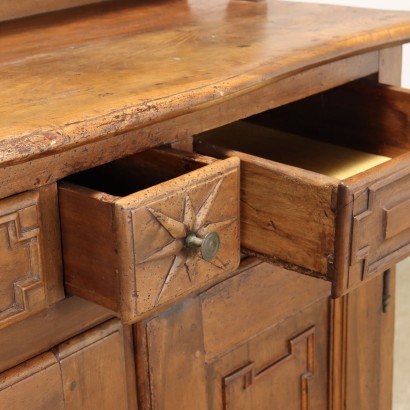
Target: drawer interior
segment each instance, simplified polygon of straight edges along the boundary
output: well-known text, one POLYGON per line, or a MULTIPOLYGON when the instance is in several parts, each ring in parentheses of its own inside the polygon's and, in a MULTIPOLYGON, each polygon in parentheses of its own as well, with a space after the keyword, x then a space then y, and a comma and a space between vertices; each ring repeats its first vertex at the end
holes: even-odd
POLYGON ((299 135, 309 137, 314 139, 392 158, 404 154, 410 150, 410 90, 397 87, 380 84, 374 79, 368 78, 344 85, 265 112, 250 118, 252 122, 299 135))
POLYGON ((410 93, 404 90, 380 87, 373 82, 361 82, 344 86, 246 119, 196 136, 193 144, 197 152, 217 158, 236 156, 241 159, 241 243, 246 252, 299 272, 331 280, 334 285, 333 294, 339 296, 410 253, 410 201, 408 188, 410 181, 410 93))
POLYGON ((145 151, 72 176, 59 185, 59 198, 65 286, 68 292, 102 305, 119 313, 123 322, 132 323, 189 295, 226 278, 239 265, 239 161, 237 157, 221 161, 197 154, 165 148, 145 151))
POLYGON ((116 197, 123 197, 139 191, 148 188, 207 165, 215 161, 214 159, 202 155, 164 148, 165 149, 155 149, 142 152, 72 175, 64 180, 77 185, 78 185, 116 197))
POLYGON ((211 131, 200 137, 200 141, 211 144, 242 152, 258 157, 303 169, 339 179, 345 179, 383 163, 389 161, 389 157, 366 152, 325 142, 283 131, 268 126, 245 121, 240 121, 219 129, 211 131))

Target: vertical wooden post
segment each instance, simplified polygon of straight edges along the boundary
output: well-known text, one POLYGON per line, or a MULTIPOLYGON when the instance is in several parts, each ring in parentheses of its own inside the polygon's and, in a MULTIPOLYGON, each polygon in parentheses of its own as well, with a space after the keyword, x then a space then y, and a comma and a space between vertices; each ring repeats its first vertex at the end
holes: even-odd
POLYGON ((402 60, 403 48, 402 45, 380 50, 379 57, 379 82, 390 85, 395 85, 400 86, 402 78, 402 60))

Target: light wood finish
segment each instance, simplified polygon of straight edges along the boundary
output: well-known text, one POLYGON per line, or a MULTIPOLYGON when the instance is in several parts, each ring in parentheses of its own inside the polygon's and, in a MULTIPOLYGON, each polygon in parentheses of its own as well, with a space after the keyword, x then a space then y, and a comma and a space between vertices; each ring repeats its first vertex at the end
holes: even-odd
POLYGON ((21 0, 17 1, 7 0, 0 1, 0 21, 8 20, 18 18, 29 16, 36 14, 54 11, 72 7, 76 7, 88 4, 95 3, 108 0, 21 0))
POLYGON ((240 158, 242 162, 241 171, 242 186, 241 195, 241 240, 242 246, 270 261, 291 267, 303 273, 326 278, 333 282, 333 295, 337 297, 360 285, 377 273, 410 254, 410 239, 409 232, 410 216, 407 212, 409 197, 408 188, 410 181, 410 153, 391 159, 315 141, 264 126, 246 123, 238 123, 199 135, 194 148, 204 154, 224 158, 232 156, 240 158))
POLYGON ((393 47, 389 48, 380 50, 380 54, 379 83, 398 86, 401 86, 402 76, 403 61, 402 59, 403 49, 403 45, 393 47))
MULTIPOLYGON (((381 276, 365 272, 402 258, 408 250, 409 154, 408 97, 400 89, 382 88, 348 95, 334 123, 323 116, 323 135, 314 131, 315 137, 357 148, 367 143, 370 152, 395 158, 390 161, 343 180, 258 158, 242 164, 257 177, 246 183, 269 211, 283 217, 281 224, 254 209, 248 209, 260 232, 275 231, 282 240, 278 250, 299 264, 275 260, 281 267, 246 259, 235 272, 239 231, 225 226, 220 233, 237 244, 226 250, 226 271, 222 265, 211 272, 199 263, 191 269, 168 269, 182 254, 169 255, 167 270, 158 269, 162 262, 137 259, 174 246, 173 235, 180 236, 192 225, 183 226, 184 209, 209 209, 212 219, 225 211, 238 217, 238 207, 230 202, 231 190, 222 185, 230 178, 238 188, 237 160, 217 161, 190 152, 183 155, 150 149, 164 145, 192 151, 192 136, 271 109, 285 122, 303 123, 311 110, 303 109, 303 115, 282 115, 282 106, 381 71, 381 79, 388 71, 387 52, 410 40, 410 13, 368 10, 270 0, 263 2, 215 0, 114 0, 0 23, 0 208, 12 195, 37 189, 69 176, 71 185, 61 189, 64 242, 67 288, 115 310, 108 310, 75 297, 48 305, 46 309, 0 329, 0 367, 8 370, 0 376, 2 408, 21 402, 25 408, 131 408, 179 410, 208 409, 327 409, 329 404, 349 405, 352 410, 360 403, 385 406, 389 397, 391 326, 378 325, 374 310, 381 276), (329 312, 330 284, 285 268, 332 279, 334 295, 349 292, 364 282, 356 296, 329 312), (74 173, 102 165, 111 172, 99 179, 102 185, 90 187, 74 173), (117 314, 135 324, 132 331, 116 319, 94 330, 88 330, 117 314), (146 193, 162 197, 144 211, 146 193), (357 346, 372 339, 376 342, 365 352, 355 351, 357 346), (375 376, 383 366, 387 371, 377 384, 375 376), (287 227, 295 230, 298 240, 287 237, 287 227), (123 157, 145 151, 138 161, 123 157), (115 180, 111 170, 128 176, 115 180), (215 200, 211 194, 221 180, 221 185, 215 200), (236 169, 227 176, 218 174, 222 170, 236 169), (110 191, 125 185, 126 193, 110 191), (302 267, 308 259, 316 268, 302 267), (361 369, 348 356, 359 358, 361 369), (362 120, 364 132, 355 126, 362 120), (134 190, 139 181, 147 184, 134 190)), ((253 241, 270 253, 275 250, 267 234, 255 234, 253 241)), ((45 254, 58 255, 58 248, 44 242, 45 254)), ((44 1, 42 7, 61 6, 64 0, 44 1)), ((4 241, 0 243, 0 257, 6 252, 4 241)), ((326 108, 326 98, 323 93, 318 98, 326 108)), ((13 5, 13 10, 28 2, 24 0, 13 5)), ((36 11, 27 7, 24 14, 36 11)))
POLYGON ((201 106, 199 110, 186 113, 174 118, 159 123, 155 123, 105 139, 63 151, 51 156, 42 156, 30 162, 19 162, 0 169, 0 196, 10 195, 19 191, 54 181, 73 173, 108 162, 151 147, 168 143, 179 143, 194 134, 223 125, 261 111, 284 104, 347 82, 376 72, 378 67, 378 52, 370 52, 365 54, 346 58, 340 61, 333 61, 326 65, 309 68, 289 77, 280 78, 259 88, 252 89, 231 99, 225 99, 215 104, 201 106), (324 79, 319 83, 314 80, 319 77, 324 79), (53 169, 52 175, 48 170, 53 169), (6 183, 13 180, 13 184, 6 183))
POLYGON ((332 301, 332 342, 331 349, 332 371, 331 402, 333 410, 341 410, 357 408, 365 410, 391 410, 392 402, 393 356, 395 274, 394 269, 390 270, 390 278, 380 275, 365 286, 355 290, 343 297, 332 301), (388 292, 389 300, 383 300, 383 292, 386 291, 386 286, 390 287, 388 292))
POLYGON ((34 191, 28 192, 5 199, 0 202, 0 328, 7 326, 43 310, 64 297, 62 278, 60 239, 56 184, 34 191))
MULTIPOLYGON (((54 157, 70 150, 78 150, 70 154, 79 155, 84 145, 186 114, 200 111, 210 104, 216 105, 269 85, 295 77, 307 70, 324 65, 324 83, 312 87, 326 89, 346 81, 376 72, 379 65, 377 48, 408 41, 410 34, 408 13, 364 10, 360 11, 349 8, 270 1, 269 5, 262 3, 213 1, 204 6, 200 0, 189 2, 175 0, 167 3, 167 13, 163 14, 163 5, 147 1, 104 4, 89 8, 86 13, 74 11, 59 15, 45 29, 43 16, 24 22, 6 23, 0 44, 2 55, 0 93, 2 125, 0 129, 0 142, 2 150, 1 167, 15 166, 20 170, 12 182, 17 181, 22 173, 30 174, 21 163, 31 160, 41 161, 43 170, 53 166, 58 177, 74 172, 71 164, 54 157), (358 65, 350 65, 341 82, 330 78, 340 75, 341 71, 330 70, 331 64, 351 56, 357 57, 358 65), (176 20, 184 22, 180 30, 173 29, 176 20), (367 64, 360 64, 359 54, 366 56, 367 64), (212 60, 212 69, 204 70, 212 60), (324 26, 320 35, 317 26, 324 26), (16 100, 16 93, 25 97, 16 100)), ((201 124, 199 115, 192 115, 189 127, 180 129, 179 133, 192 135, 195 127, 201 124)), ((32 177, 28 183, 16 185, 15 190, 27 189, 37 182, 32 177)), ((165 143, 185 136, 159 136, 165 143)), ((225 116, 221 125, 235 120, 232 113, 225 116)), ((258 112, 250 104, 243 115, 258 112)), ((108 161, 113 158, 108 151, 100 161, 108 161)), ((313 92, 305 86, 307 94, 313 92)))
POLYGON ((391 158, 361 151, 316 140, 292 133, 273 129, 262 125, 255 124, 245 121, 238 121, 219 130, 214 130, 201 135, 198 142, 199 149, 202 140, 207 144, 224 146, 270 160, 317 173, 341 180, 367 170, 390 160, 391 158))
POLYGON ((220 410, 256 409, 267 410, 273 408, 326 410, 327 406, 327 380, 328 306, 329 284, 322 282, 318 288, 314 279, 304 277, 292 272, 248 259, 244 261, 238 274, 198 296, 177 305, 153 319, 137 325, 136 332, 140 341, 144 340, 142 349, 137 352, 145 358, 149 374, 143 373, 149 380, 149 386, 139 384, 140 390, 149 389, 140 408, 161 409, 205 409, 220 410), (222 329, 227 329, 224 335, 222 329))
POLYGON ((58 346, 53 350, 35 358, 0 375, 0 408, 17 410, 34 409, 62 409, 66 410, 89 409, 110 409, 115 408, 127 410, 136 408, 136 399, 135 386, 127 381, 127 365, 133 366, 133 357, 125 355, 123 328, 118 320, 114 319, 81 335, 77 336, 58 346))
POLYGON ((60 189, 60 202, 66 287, 72 293, 98 303, 120 313, 125 322, 132 323, 147 314, 227 277, 239 265, 239 161, 235 158, 225 161, 219 161, 193 154, 170 150, 144 153, 76 177, 73 181, 89 186, 63 185, 60 189), (187 236, 192 233, 203 239, 215 232, 220 240, 220 249, 208 259, 201 248, 188 248, 185 242, 187 236), (176 174, 192 171, 172 179, 176 174))

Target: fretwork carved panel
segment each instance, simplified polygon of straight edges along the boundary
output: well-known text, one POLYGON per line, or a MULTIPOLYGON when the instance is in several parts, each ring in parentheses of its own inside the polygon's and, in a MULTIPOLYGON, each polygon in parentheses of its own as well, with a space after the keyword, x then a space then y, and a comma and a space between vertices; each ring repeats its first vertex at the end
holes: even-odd
POLYGON ((365 188, 354 193, 353 216, 353 226, 351 244, 351 258, 349 272, 348 288, 352 288, 368 278, 375 273, 383 270, 402 259, 410 253, 410 198, 409 194, 410 180, 407 169, 395 173, 365 188))
POLYGON ((288 352, 266 364, 261 365, 251 362, 224 378, 223 382, 224 404, 224 410, 251 410, 256 409, 261 410, 282 409, 283 404, 287 402, 287 410, 307 410, 312 409, 309 405, 309 381, 314 375, 315 347, 315 327, 311 327, 299 335, 287 341, 288 352))
POLYGON ((43 309, 47 306, 47 290, 44 264, 41 255, 41 225, 39 191, 26 193, 2 200, 0 204, 0 328, 13 322, 43 309))

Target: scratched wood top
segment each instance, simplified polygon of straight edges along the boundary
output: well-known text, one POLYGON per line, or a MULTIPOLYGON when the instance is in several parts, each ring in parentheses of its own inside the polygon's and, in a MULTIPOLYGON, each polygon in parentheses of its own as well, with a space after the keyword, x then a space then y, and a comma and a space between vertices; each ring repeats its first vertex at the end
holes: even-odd
POLYGON ((0 168, 58 152, 167 119, 217 103, 312 67, 334 60, 410 40, 410 13, 363 10, 353 8, 274 1, 262 2, 249 2, 214 0, 159 0, 151 1, 104 3, 73 10, 2 23, 0 42, 0 168))

